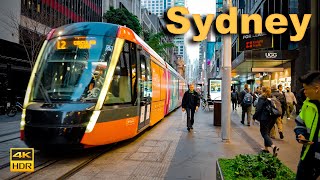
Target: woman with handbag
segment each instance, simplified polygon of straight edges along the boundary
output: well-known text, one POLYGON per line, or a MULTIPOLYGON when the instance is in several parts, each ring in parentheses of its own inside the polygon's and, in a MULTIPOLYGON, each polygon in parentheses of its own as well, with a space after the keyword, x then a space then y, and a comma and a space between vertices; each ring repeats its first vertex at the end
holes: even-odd
POLYGON ((262 94, 259 98, 258 102, 256 106, 256 111, 254 115, 253 116, 254 119, 259 121, 260 123, 260 132, 264 140, 264 149, 261 151, 269 153, 269 149, 267 148, 271 147, 274 156, 277 156, 277 152, 280 151, 278 147, 274 145, 270 137, 270 131, 274 125, 276 121, 276 117, 269 115, 271 114, 267 111, 268 107, 266 106, 270 106, 271 102, 268 98, 271 98, 271 91, 270 87, 262 87, 262 94))

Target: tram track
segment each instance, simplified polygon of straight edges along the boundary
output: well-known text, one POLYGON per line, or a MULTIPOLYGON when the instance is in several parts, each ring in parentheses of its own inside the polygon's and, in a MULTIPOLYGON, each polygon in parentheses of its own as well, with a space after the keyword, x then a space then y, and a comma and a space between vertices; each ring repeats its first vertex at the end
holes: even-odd
MULTIPOLYGON (((20 173, 10 177, 4 180, 9 180, 20 179, 18 180, 24 179, 30 177, 35 174, 42 170, 43 169, 48 167, 58 162, 60 160, 50 160, 48 161, 47 161, 43 163, 42 163, 35 167, 35 171, 34 172, 26 173, 20 173)), ((10 167, 10 164, 9 165, 10 167)))
POLYGON ((12 138, 0 141, 0 144, 5 142, 12 141, 13 140, 21 138, 19 137, 15 137, 13 138, 12 138))
POLYGON ((80 164, 64 174, 58 178, 56 179, 59 180, 64 180, 69 178, 75 174, 80 171, 85 167, 87 166, 92 162, 100 157, 106 153, 110 150, 111 150, 112 147, 110 147, 105 150, 94 155, 80 164))
POLYGON ((15 131, 11 132, 2 134, 0 134, 0 138, 6 136, 18 133, 20 133, 20 131, 15 131))
POLYGON ((3 133, 5 134, 0 134, 0 139, 1 137, 0 144, 6 142, 11 141, 17 139, 21 138, 19 137, 21 136, 16 136, 16 134, 21 135, 19 133, 21 132, 19 131, 12 131, 14 132, 3 133))
MULTIPOLYGON (((88 156, 80 157, 78 162, 76 157, 71 159, 62 157, 57 158, 53 159, 47 159, 42 162, 35 163, 35 168, 34 172, 26 173, 10 174, 10 176, 3 179, 6 180, 11 180, 32 179, 37 179, 40 175, 40 177, 44 174, 46 174, 53 169, 58 169, 57 173, 53 173, 57 175, 58 176, 53 178, 56 179, 63 180, 69 178, 80 171, 87 166, 92 162, 111 150, 113 146, 109 146, 102 149, 97 149, 97 151, 88 156), (75 166, 69 169, 65 169, 59 170, 59 167, 67 167, 73 164, 75 164, 75 166), (75 162, 72 161, 77 161, 75 162)), ((10 167, 10 163, 6 163, 6 164, 0 166, 0 170, 7 170, 8 173, 10 167)))

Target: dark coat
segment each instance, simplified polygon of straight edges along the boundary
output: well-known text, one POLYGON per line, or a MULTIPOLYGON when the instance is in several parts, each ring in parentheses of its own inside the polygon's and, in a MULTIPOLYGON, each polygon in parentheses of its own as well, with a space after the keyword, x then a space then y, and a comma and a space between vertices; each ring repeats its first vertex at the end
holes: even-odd
POLYGON ((268 101, 266 96, 261 96, 260 98, 259 96, 258 102, 256 106, 256 110, 254 116, 253 114, 253 119, 255 119, 259 121, 265 121, 270 120, 271 117, 269 115, 265 108, 266 107, 268 102, 266 101, 268 101))
POLYGON ((191 94, 189 91, 189 90, 185 92, 182 100, 182 108, 187 109, 185 108, 190 108, 195 109, 197 105, 199 108, 200 104, 200 101, 198 93, 195 91, 194 90, 191 94))

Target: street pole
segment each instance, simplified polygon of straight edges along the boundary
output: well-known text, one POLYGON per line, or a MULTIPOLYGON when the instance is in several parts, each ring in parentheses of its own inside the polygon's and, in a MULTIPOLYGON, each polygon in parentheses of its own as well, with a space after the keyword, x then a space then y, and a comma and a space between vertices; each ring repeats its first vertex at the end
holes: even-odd
MULTIPOLYGON (((231 48, 232 50, 231 43, 231 35, 229 34, 223 36, 223 53, 222 72, 222 102, 221 107, 222 105, 221 112, 222 136, 222 140, 226 142, 230 142, 230 136, 231 110, 231 93, 230 95, 231 89, 230 90, 231 84, 231 48)), ((232 4, 231 0, 224 0, 224 6, 228 11, 230 6, 232 6, 232 4)))

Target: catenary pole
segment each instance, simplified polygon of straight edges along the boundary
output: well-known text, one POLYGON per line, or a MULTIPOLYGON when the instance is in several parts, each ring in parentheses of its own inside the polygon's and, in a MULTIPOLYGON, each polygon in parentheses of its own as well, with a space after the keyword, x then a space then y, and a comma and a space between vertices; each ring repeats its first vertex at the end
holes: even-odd
MULTIPOLYGON (((231 35, 229 34, 227 35, 223 35, 223 51, 222 72, 222 102, 221 107, 222 105, 221 112, 222 136, 222 140, 226 142, 230 142, 230 134, 231 128, 230 130, 231 116, 231 48, 231 35)), ((230 0, 224 0, 223 4, 225 9, 224 12, 228 11, 230 6, 232 6, 232 1, 230 0)))

